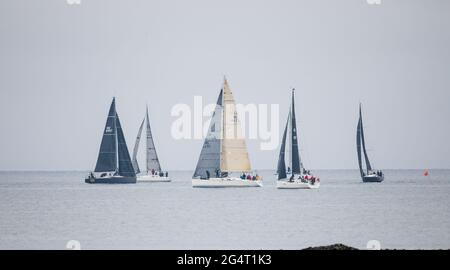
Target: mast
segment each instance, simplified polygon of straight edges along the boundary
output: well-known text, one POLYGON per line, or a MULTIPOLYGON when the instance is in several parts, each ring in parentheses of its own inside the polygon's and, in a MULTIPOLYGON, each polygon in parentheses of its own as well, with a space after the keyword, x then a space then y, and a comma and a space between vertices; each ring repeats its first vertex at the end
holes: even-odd
POLYGON ((96 165, 94 172, 112 172, 117 170, 118 163, 117 158, 117 140, 116 123, 115 119, 116 115, 115 98, 113 98, 109 111, 103 134, 102 140, 96 165))

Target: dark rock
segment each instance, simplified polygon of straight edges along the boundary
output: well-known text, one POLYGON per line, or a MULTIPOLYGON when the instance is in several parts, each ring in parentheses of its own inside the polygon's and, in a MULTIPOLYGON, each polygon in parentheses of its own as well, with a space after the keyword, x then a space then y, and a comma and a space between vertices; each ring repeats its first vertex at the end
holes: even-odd
POLYGON ((358 249, 353 247, 347 246, 343 244, 332 244, 334 245, 323 246, 313 247, 309 247, 303 250, 358 250, 358 249))

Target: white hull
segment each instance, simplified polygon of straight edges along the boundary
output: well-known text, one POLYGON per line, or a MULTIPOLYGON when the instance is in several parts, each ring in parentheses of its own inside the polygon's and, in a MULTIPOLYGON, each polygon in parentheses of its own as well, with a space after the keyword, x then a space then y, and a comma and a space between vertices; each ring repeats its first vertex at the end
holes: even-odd
POLYGON ((231 178, 211 178, 207 180, 197 179, 192 179, 192 187, 208 187, 212 188, 233 187, 261 187, 262 185, 262 181, 258 180, 245 180, 238 178, 233 178, 229 177, 231 178))
POLYGON ((286 179, 287 180, 281 180, 277 181, 277 188, 280 189, 317 189, 320 187, 320 183, 314 183, 314 185, 313 185, 308 182, 302 182, 298 180, 293 180, 295 181, 290 182, 286 179))
POLYGON ((169 177, 162 176, 164 177, 162 177, 158 175, 140 175, 142 176, 137 176, 137 182, 171 182, 171 178, 169 177))

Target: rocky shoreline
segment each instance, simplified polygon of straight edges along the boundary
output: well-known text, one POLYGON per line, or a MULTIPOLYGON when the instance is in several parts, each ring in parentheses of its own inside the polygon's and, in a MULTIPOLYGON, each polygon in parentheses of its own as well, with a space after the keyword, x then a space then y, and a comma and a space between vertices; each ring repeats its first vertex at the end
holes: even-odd
POLYGON ((339 244, 335 244, 326 246, 310 247, 303 249, 304 250, 360 250, 358 249, 353 247, 347 246, 343 244, 337 243, 339 244))

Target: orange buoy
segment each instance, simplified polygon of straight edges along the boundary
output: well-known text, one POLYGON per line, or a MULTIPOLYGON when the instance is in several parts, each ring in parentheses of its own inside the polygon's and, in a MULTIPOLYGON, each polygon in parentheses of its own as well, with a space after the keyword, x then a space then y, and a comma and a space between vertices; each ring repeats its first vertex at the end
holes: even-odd
POLYGON ((425 176, 429 176, 429 171, 427 170, 426 169, 423 175, 425 176))

